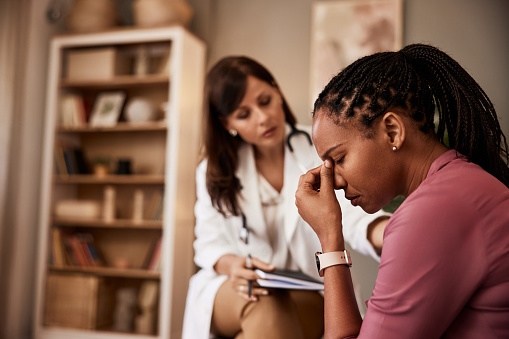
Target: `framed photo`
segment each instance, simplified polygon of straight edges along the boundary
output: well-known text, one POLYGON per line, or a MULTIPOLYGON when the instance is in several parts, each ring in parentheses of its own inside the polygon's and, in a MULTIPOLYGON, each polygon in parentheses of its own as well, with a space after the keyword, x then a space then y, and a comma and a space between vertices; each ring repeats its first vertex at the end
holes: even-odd
POLYGON ((312 106, 318 95, 332 78, 344 68, 361 57, 378 52, 398 50, 402 48, 402 0, 338 0, 334 1, 319 1, 313 3, 311 33, 310 97, 312 106))
POLYGON ((92 109, 89 123, 91 126, 102 127, 110 127, 116 125, 120 116, 125 100, 126 96, 125 92, 119 91, 113 92, 103 92, 98 94, 93 105, 92 109))

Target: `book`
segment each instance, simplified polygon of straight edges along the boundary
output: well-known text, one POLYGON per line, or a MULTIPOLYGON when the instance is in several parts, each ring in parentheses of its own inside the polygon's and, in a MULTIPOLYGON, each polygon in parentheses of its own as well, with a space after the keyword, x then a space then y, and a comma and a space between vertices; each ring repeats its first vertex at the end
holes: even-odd
POLYGON ((83 151, 80 147, 76 146, 64 146, 60 143, 55 146, 55 162, 56 174, 60 175, 79 174, 90 174, 90 170, 88 162, 83 151))
POLYGON ((73 153, 68 149, 65 149, 64 147, 63 152, 64 158, 68 174, 78 174, 77 167, 73 153))
POLYGON ((151 258, 148 265, 147 269, 151 271, 160 271, 161 251, 161 243, 162 239, 163 238, 159 237, 156 242, 151 258))
POLYGON ((76 147, 72 149, 72 154, 74 158, 74 162, 76 165, 76 169, 78 174, 89 174, 90 172, 88 165, 82 150, 80 148, 76 147))
POLYGON ((150 220, 161 220, 162 218, 163 202, 164 197, 162 191, 158 191, 154 192, 145 210, 145 219, 150 220))
POLYGON ((86 110, 83 98, 81 95, 73 94, 65 94, 61 99, 61 104, 60 125, 64 127, 80 127, 86 125, 86 110))
POLYGON ((79 267, 80 265, 80 261, 79 263, 77 256, 76 258, 75 252, 71 243, 71 239, 69 235, 67 235, 62 238, 62 242, 64 246, 65 250, 66 258, 66 263, 70 266, 75 266, 79 267))
POLYGON ((88 267, 95 267, 103 265, 97 253, 92 235, 88 233, 77 233, 76 236, 80 244, 85 255, 88 267))
POLYGON ((62 145, 58 144, 55 148, 55 154, 56 170, 57 174, 62 175, 68 175, 67 166, 65 162, 64 153, 62 145))
POLYGON ((270 288, 297 289, 302 290, 324 290, 324 283, 299 271, 289 270, 276 268, 274 271, 263 271, 259 269, 255 269, 255 271, 261 279, 257 279, 257 282, 261 287, 270 288))
POLYGON ((59 228, 53 228, 52 231, 52 261, 54 266, 58 268, 62 268, 66 266, 66 263, 64 250, 62 242, 62 236, 59 228))
POLYGON ((84 234, 83 237, 88 247, 88 253, 90 253, 92 259, 96 267, 97 266, 103 266, 103 262, 100 255, 93 238, 92 235, 88 234, 84 234))
POLYGON ((84 253, 83 248, 81 245, 77 236, 72 234, 69 238, 70 246, 71 244, 71 248, 74 252, 74 255, 77 260, 79 268, 80 267, 88 267, 89 265, 86 256, 85 251, 84 253))
POLYGON ((148 269, 149 265, 151 261, 155 250, 158 245, 159 241, 159 238, 156 238, 152 240, 151 244, 141 267, 143 269, 148 269))

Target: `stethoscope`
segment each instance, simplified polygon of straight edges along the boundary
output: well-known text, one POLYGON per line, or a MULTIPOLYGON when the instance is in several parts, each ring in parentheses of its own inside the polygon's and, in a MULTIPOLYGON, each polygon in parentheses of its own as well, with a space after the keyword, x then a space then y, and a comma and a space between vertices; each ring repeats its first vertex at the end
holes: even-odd
MULTIPOLYGON (((297 129, 294 124, 290 124, 291 130, 286 139, 287 145, 293 157, 294 157, 299 168, 303 174, 307 172, 306 168, 299 162, 294 153, 294 150, 291 144, 290 140, 293 136, 297 135, 302 134, 306 136, 310 146, 314 145, 313 144, 311 136, 305 131, 297 129)), ((242 227, 240 231, 239 237, 242 242, 247 245, 249 236, 249 230, 247 226, 247 222, 246 217, 244 213, 241 214, 242 220, 242 227)))
POLYGON ((287 137, 286 142, 289 149, 293 154, 294 151, 290 141, 291 137, 300 134, 302 134, 306 136, 311 147, 313 144, 310 134, 305 131, 297 129, 294 124, 290 124, 291 128, 291 130, 287 137))
POLYGON ((249 231, 247 225, 246 217, 244 213, 243 212, 241 216, 242 218, 242 228, 241 228, 239 237, 242 242, 247 245, 248 243, 249 231))

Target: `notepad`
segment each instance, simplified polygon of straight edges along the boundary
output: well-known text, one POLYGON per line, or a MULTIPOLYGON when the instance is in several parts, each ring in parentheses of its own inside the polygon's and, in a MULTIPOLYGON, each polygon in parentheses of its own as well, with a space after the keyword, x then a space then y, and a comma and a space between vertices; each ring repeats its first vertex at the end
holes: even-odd
POLYGON ((269 272, 256 269, 255 272, 263 279, 257 279, 257 283, 262 287, 269 288, 293 289, 306 290, 323 290, 324 286, 322 282, 307 275, 301 272, 292 270, 278 269, 269 272))

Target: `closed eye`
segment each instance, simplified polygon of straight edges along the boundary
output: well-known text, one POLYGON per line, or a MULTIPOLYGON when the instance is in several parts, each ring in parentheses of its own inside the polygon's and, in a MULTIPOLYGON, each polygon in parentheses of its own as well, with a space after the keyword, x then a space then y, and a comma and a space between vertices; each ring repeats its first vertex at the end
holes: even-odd
POLYGON ((246 119, 249 115, 249 110, 243 110, 241 111, 240 111, 236 114, 236 118, 239 119, 246 119))
POLYGON ((270 104, 271 100, 271 97, 269 96, 264 97, 266 96, 259 98, 259 105, 261 106, 265 106, 269 104, 270 104))
POLYGON ((343 162, 344 158, 344 156, 341 157, 333 162, 335 162, 335 164, 339 165, 343 162))

